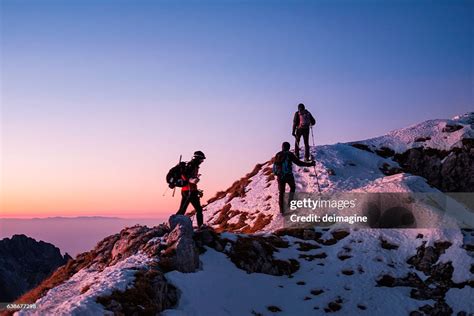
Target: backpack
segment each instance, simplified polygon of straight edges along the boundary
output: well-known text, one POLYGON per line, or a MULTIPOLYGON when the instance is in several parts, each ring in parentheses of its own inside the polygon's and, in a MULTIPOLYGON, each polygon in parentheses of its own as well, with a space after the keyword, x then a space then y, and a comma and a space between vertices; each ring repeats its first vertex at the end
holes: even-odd
POLYGON ((279 178, 283 178, 284 176, 292 173, 291 163, 290 162, 289 155, 288 153, 280 152, 280 153, 276 155, 272 170, 273 170, 273 174, 279 177, 279 178))
POLYGON ((186 167, 186 162, 179 162, 179 163, 170 169, 166 176, 166 182, 168 183, 169 187, 173 189, 175 187, 181 187, 185 186, 187 181, 186 181, 182 179, 182 175, 184 174, 186 167))
POLYGON ((310 126, 315 124, 314 118, 312 118, 312 116, 309 111, 306 110, 301 113, 302 112, 298 112, 299 116, 299 123, 298 128, 309 128, 310 126))

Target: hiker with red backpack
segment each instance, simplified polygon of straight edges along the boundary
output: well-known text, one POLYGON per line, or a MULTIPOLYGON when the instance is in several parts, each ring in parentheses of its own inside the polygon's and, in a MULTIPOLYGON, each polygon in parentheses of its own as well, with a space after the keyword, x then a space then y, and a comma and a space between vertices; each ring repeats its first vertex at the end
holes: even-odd
POLYGON ((170 170, 166 178, 170 188, 181 187, 181 193, 182 197, 179 210, 175 214, 184 215, 189 204, 192 204, 196 212, 196 218, 198 227, 203 227, 203 212, 200 200, 203 194, 201 190, 198 190, 197 184, 200 180, 199 167, 206 157, 202 151, 195 151, 192 160, 186 163, 185 162, 181 162, 170 170))
POLYGON ((293 163, 299 166, 315 166, 315 161, 305 162, 300 160, 294 153, 290 152, 290 145, 287 141, 282 144, 282 151, 278 152, 275 157, 273 167, 273 172, 277 177, 279 193, 279 203, 280 213, 284 214, 285 205, 284 202, 284 196, 287 183, 290 188, 289 202, 293 199, 295 190, 296 189, 292 166, 293 163))
POLYGON ((310 129, 316 122, 314 118, 310 112, 306 110, 304 104, 300 103, 298 106, 298 111, 295 113, 293 121, 292 134, 295 138, 295 154, 299 159, 299 144, 301 137, 303 137, 305 149, 305 153, 304 157, 305 161, 310 161, 310 154, 309 137, 310 129))

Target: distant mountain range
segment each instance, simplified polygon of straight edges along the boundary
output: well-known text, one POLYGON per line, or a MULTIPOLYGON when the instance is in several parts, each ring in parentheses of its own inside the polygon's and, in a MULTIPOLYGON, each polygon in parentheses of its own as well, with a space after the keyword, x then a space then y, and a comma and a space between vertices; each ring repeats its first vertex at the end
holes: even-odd
POLYGON ((5 238, 0 241, 0 302, 11 302, 25 292, 36 286, 60 266, 66 264, 69 259, 73 259, 66 253, 63 257, 59 249, 53 245, 42 241, 37 241, 24 235, 15 235, 11 238, 5 238))

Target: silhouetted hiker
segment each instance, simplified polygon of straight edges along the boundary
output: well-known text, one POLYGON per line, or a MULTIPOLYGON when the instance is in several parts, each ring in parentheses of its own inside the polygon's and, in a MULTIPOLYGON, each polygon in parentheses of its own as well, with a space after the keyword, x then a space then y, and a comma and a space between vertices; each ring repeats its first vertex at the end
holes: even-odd
POLYGON ((182 197, 179 209, 176 214, 184 215, 190 202, 196 211, 196 216, 198 227, 201 227, 203 224, 203 220, 202 207, 200 201, 201 196, 202 198, 202 191, 198 190, 197 185, 200 176, 199 171, 199 167, 206 157, 202 151, 195 151, 192 160, 187 163, 182 173, 181 177, 185 184, 182 188, 182 197))
POLYGON ((302 135, 304 140, 305 150, 305 160, 309 161, 310 159, 309 135, 311 126, 315 125, 315 120, 311 113, 307 110, 305 108, 304 104, 300 103, 298 106, 298 111, 295 113, 293 121, 292 135, 295 137, 295 154, 299 159, 299 143, 302 135))
POLYGON ((273 172, 277 177, 279 193, 279 201, 280 213, 284 214, 284 197, 286 185, 287 183, 290 187, 290 192, 289 201, 293 200, 295 189, 295 181, 292 168, 292 164, 294 163, 299 166, 314 166, 316 161, 306 162, 302 161, 290 151, 290 145, 287 141, 282 144, 282 150, 276 154, 275 159, 273 166, 273 172))

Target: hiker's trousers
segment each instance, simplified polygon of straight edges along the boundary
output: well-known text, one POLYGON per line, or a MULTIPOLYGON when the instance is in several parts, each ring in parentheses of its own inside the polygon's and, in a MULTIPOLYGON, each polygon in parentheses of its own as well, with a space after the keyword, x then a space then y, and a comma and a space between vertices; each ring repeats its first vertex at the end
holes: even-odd
POLYGON ((285 209, 285 207, 289 205, 290 201, 294 198, 295 188, 295 180, 293 174, 287 174, 281 178, 279 177, 277 178, 278 182, 279 196, 279 203, 280 213, 284 215, 285 209), (290 188, 289 198, 287 203, 285 205, 285 194, 286 184, 288 184, 290 188))
POLYGON ((304 144, 305 150, 305 160, 309 160, 310 153, 309 138, 310 128, 298 128, 297 130, 296 128, 295 148, 295 154, 297 158, 301 158, 299 156, 299 146, 301 137, 303 137, 304 144))
POLYGON ((182 197, 179 210, 178 210, 176 214, 180 215, 184 215, 189 204, 192 204, 196 212, 196 218, 198 226, 198 227, 202 225, 203 223, 203 218, 202 207, 200 203, 199 191, 195 190, 188 190, 186 191, 182 191, 182 197))

